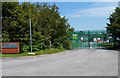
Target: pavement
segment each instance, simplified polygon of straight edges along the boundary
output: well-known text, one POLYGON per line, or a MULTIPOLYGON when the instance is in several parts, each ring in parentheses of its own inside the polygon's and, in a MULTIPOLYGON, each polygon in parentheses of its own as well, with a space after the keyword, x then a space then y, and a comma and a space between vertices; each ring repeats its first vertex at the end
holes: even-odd
POLYGON ((27 57, 9 58, 3 58, 2 61, 2 75, 5 76, 118 76, 118 51, 111 50, 95 49, 90 49, 92 50, 86 49, 74 49, 76 50, 71 50, 59 53, 51 54, 42 55, 38 56, 31 57, 27 57))

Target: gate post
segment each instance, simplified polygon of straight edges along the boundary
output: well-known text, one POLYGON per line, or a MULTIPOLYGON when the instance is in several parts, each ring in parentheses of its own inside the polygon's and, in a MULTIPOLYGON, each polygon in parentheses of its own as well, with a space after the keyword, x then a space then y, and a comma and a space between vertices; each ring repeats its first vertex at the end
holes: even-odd
POLYGON ((88 29, 88 46, 90 50, 90 33, 88 29))

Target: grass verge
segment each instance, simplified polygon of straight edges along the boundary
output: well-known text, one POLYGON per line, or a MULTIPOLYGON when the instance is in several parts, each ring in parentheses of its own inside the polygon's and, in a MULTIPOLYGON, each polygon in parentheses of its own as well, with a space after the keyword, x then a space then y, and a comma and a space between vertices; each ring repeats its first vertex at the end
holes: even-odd
POLYGON ((118 42, 112 42, 108 43, 104 43, 98 44, 101 46, 108 49, 120 49, 120 43, 118 42))
POLYGON ((65 49, 48 49, 44 50, 37 51, 33 52, 36 53, 32 55, 32 53, 31 55, 27 53, 31 53, 29 52, 26 52, 18 54, 0 54, 0 57, 16 57, 29 56, 34 56, 46 54, 51 54, 65 51, 65 49))

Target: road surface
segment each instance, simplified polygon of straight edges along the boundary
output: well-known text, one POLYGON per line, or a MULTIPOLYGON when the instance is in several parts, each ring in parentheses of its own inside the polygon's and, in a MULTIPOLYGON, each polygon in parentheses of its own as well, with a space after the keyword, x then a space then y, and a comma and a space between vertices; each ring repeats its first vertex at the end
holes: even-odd
POLYGON ((77 50, 72 50, 59 53, 52 54, 48 55, 43 55, 31 57, 27 57, 11 58, 7 58, 2 60, 2 75, 5 76, 118 76, 118 52, 116 51, 110 50, 92 49, 91 50, 87 49, 75 49, 77 50))

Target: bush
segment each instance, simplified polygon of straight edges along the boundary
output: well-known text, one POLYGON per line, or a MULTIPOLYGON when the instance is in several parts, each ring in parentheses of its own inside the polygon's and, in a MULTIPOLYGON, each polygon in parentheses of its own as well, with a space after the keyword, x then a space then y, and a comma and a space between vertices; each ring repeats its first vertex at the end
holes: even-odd
POLYGON ((21 52, 26 52, 30 51, 30 49, 29 45, 27 45, 23 43, 22 42, 20 46, 21 52))
POLYGON ((103 43, 99 44, 99 45, 108 49, 120 49, 120 42, 118 41, 114 42, 106 43, 103 43))

